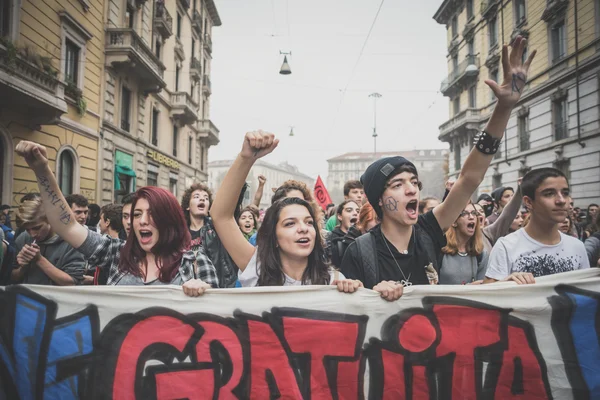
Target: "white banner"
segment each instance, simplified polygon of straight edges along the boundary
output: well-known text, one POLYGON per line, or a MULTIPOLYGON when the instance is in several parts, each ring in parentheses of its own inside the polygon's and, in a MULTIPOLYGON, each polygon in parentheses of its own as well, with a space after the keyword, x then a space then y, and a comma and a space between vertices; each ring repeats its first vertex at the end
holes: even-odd
POLYGON ((0 288, 0 398, 12 399, 267 399, 272 398, 295 399, 589 399, 600 399, 600 359, 599 328, 600 270, 592 269, 540 278, 535 285, 521 286, 511 283, 465 286, 412 286, 397 302, 385 302, 374 291, 362 290, 353 294, 338 293, 333 287, 310 287, 210 290, 200 298, 184 297, 180 287, 79 287, 19 286, 0 288))

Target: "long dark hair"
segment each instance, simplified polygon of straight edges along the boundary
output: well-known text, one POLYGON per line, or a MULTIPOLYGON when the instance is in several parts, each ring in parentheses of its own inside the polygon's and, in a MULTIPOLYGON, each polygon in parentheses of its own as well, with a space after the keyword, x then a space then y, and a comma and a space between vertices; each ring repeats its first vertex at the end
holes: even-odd
POLYGON ((175 197, 168 191, 159 187, 145 186, 136 192, 132 203, 130 221, 132 228, 120 256, 119 269, 139 277, 145 277, 140 264, 147 267, 146 254, 139 244, 133 228, 134 212, 136 204, 139 199, 144 199, 148 201, 150 213, 153 217, 153 222, 159 232, 159 239, 156 245, 151 250, 156 258, 156 263, 159 270, 158 280, 164 283, 170 283, 179 270, 183 254, 190 248, 191 237, 185 221, 184 214, 175 197))
POLYGON ((309 203, 299 198, 284 198, 277 201, 267 210, 262 224, 257 235, 257 262, 260 267, 258 282, 258 286, 283 286, 285 279, 276 234, 276 229, 281 212, 286 207, 292 205, 301 205, 307 209, 314 222, 315 232, 315 238, 313 250, 308 257, 307 267, 304 272, 302 278, 302 284, 325 285, 330 283, 329 267, 324 261, 324 250, 320 231, 316 222, 314 211, 309 203))

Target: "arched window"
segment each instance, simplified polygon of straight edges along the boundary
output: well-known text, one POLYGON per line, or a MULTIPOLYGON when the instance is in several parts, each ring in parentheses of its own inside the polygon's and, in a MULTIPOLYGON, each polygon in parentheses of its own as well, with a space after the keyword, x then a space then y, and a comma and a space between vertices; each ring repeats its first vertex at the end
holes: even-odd
POLYGON ((60 149, 57 154, 56 165, 56 175, 58 179, 58 184, 61 191, 65 196, 70 194, 77 193, 79 190, 78 180, 79 182, 79 164, 76 152, 71 146, 66 145, 60 149))

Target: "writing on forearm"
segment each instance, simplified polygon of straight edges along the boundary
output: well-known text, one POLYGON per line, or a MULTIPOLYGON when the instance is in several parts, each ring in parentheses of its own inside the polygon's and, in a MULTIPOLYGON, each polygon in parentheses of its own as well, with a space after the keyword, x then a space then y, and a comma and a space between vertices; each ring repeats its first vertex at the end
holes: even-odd
POLYGON ((40 176, 39 179, 39 185, 43 188, 44 192, 48 195, 50 204, 55 207, 59 208, 60 215, 59 219, 64 225, 68 225, 71 220, 71 214, 70 210, 65 201, 61 199, 57 193, 52 189, 50 181, 46 176, 40 176))

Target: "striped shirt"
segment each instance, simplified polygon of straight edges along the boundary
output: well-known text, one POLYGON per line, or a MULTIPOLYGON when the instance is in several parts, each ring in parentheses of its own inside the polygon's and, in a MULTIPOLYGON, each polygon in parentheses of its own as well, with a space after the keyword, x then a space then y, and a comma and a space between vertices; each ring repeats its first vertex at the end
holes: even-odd
MULTIPOLYGON (((120 254, 125 245, 125 241, 107 236, 88 230, 88 234, 86 240, 77 250, 86 257, 88 264, 109 269, 109 274, 107 282, 108 285, 119 285, 125 276, 131 275, 130 272, 119 269, 120 254)), ((195 256, 193 251, 189 250, 183 253, 181 263, 177 273, 170 283, 178 283, 185 282, 192 279, 197 278, 209 284, 214 288, 218 288, 218 280, 215 268, 210 260, 205 254, 203 250, 198 251, 195 256)), ((129 278, 124 281, 131 281, 129 278)))

